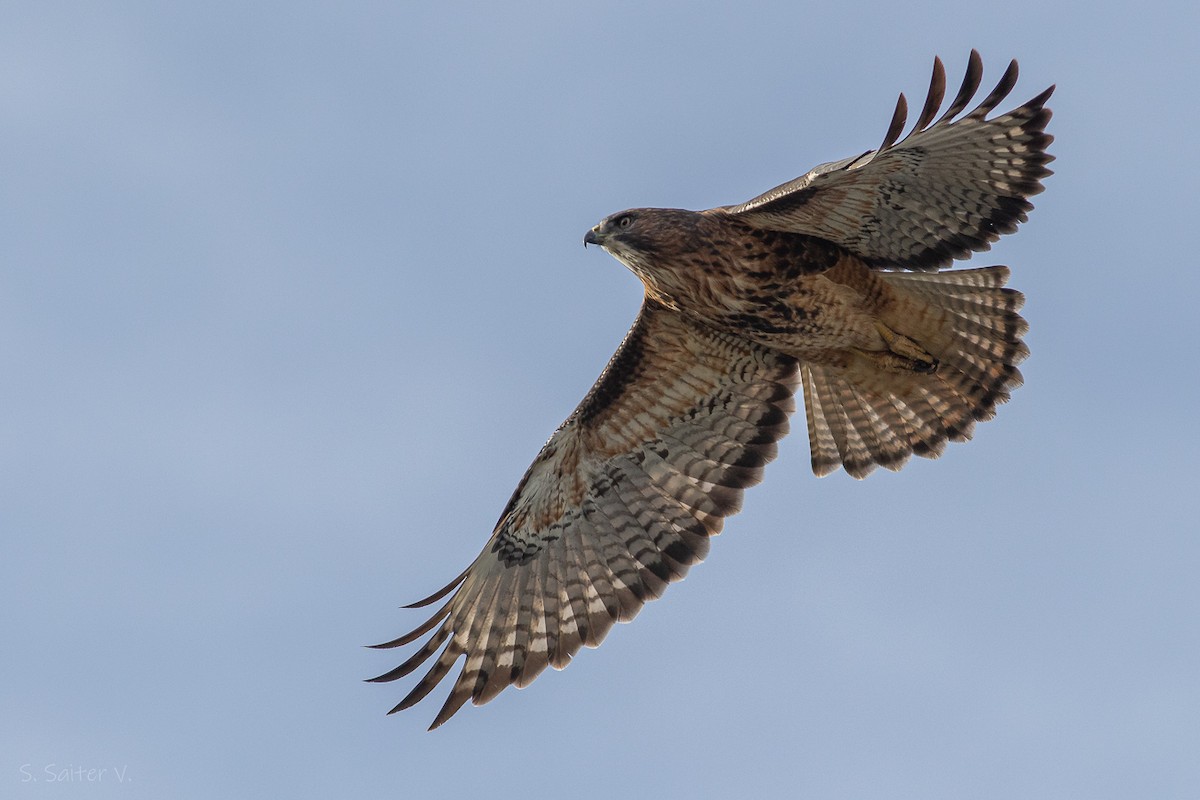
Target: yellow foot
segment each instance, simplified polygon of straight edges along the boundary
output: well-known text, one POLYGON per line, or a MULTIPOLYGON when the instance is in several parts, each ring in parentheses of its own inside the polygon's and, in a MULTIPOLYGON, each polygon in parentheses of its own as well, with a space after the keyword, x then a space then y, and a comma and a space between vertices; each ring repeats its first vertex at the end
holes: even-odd
POLYGON ((909 338, 895 332, 880 322, 876 322, 875 326, 889 349, 888 353, 871 353, 872 357, 884 368, 894 371, 913 371, 921 373, 931 373, 937 370, 938 360, 909 338))

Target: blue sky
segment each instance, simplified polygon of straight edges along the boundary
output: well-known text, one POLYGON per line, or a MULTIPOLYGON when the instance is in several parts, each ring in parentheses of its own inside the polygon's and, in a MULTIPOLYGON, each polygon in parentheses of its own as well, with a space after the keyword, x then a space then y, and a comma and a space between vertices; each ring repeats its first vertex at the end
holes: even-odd
POLYGON ((472 4, 391 3, 7 4, 0 13, 0 614, 0 795, 21 798, 692 796, 1067 798, 1185 797, 1200 784, 1200 545, 1197 494, 1196 246, 1198 13, 1194 4, 1144 4, 1133 11, 1019 1, 1001 5, 740 3, 472 4), (1055 171, 1026 226, 971 264, 1009 263, 1032 327, 1025 385, 971 443, 867 481, 811 477, 801 422, 701 567, 571 666, 425 733, 439 702, 384 717, 409 686, 361 683, 399 662, 360 646, 399 635, 425 618, 397 608, 445 584, 478 552, 526 465, 591 384, 637 312, 641 290, 631 274, 580 238, 600 217, 629 206, 705 207, 744 200, 817 164, 877 146, 899 90, 919 105, 935 53, 957 82, 972 46, 983 53, 988 83, 1012 56, 1022 63, 1018 103, 1054 82, 1055 171))

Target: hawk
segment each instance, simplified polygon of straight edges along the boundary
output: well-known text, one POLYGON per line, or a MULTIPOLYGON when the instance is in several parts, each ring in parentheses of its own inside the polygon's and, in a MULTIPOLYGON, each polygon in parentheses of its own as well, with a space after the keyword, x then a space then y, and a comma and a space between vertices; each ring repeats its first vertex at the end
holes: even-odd
POLYGON ((936 58, 928 95, 914 128, 902 139, 908 109, 902 93, 880 148, 820 166, 747 202, 701 211, 639 207, 609 216, 587 232, 583 243, 601 246, 644 283, 644 303, 630 331, 584 400, 548 440, 520 482, 479 557, 448 586, 409 608, 447 601, 416 630, 375 647, 398 648, 433 633, 405 663, 371 681, 393 682, 435 657, 431 668, 392 712, 417 704, 466 656, 432 730, 470 701, 482 705, 509 685, 526 686, 548 666, 563 669, 582 646, 597 647, 615 622, 629 620, 704 557, 725 518, 739 510, 744 489, 759 482, 788 428, 797 387, 802 387, 813 471, 820 476, 840 468, 860 479, 878 466, 897 471, 912 454, 936 458, 948 442, 970 439, 976 421, 988 420, 1023 380, 1017 366, 1027 355, 1021 293, 1005 287, 1010 271, 1004 266, 938 271, 1016 229, 1049 172, 1048 101, 1054 86, 1010 112, 987 118, 1017 82, 1016 60, 978 107, 962 115, 981 84, 982 59, 972 50, 963 84, 944 114, 945 69, 936 58))

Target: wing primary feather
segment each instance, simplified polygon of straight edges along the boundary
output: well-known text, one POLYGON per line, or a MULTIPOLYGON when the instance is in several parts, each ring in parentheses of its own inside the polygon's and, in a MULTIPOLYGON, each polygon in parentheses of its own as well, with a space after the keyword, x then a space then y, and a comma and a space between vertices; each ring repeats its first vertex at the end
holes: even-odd
POLYGON ((898 98, 896 107, 889 127, 882 144, 875 152, 878 154, 886 152, 898 139, 907 121, 907 101, 905 96, 902 92, 898 98))
POLYGON ((424 607, 436 602, 444 597, 461 584, 467 576, 470 570, 468 569, 464 571, 450 583, 432 595, 423 599, 401 607, 407 609, 414 609, 424 607))
POLYGON ((456 683, 452 692, 448 697, 435 719, 427 730, 431 731, 441 726, 463 706, 472 695, 472 686, 456 683))
POLYGON ((379 683, 392 681, 405 676, 413 671, 427 660, 450 635, 450 627, 443 626, 426 644, 401 665, 388 672, 366 681, 379 683))
POLYGON ((427 621, 411 632, 391 641, 367 646, 371 649, 389 649, 403 646, 410 643, 426 633, 430 630, 449 614, 453 601, 447 603, 427 621))
POLYGON ((454 664, 463 654, 463 649, 451 641, 443 651, 436 663, 414 688, 395 706, 388 713, 393 714, 411 707, 426 697, 432 690, 445 676, 454 664))
POLYGON ((1018 63, 1014 58, 1009 64, 997 85, 991 92, 969 116, 973 118, 983 119, 1011 92, 1017 82, 1019 73, 1018 63))
POLYGON ((933 119, 941 105, 945 92, 945 70, 941 59, 935 56, 932 76, 928 93, 921 114, 909 136, 914 134, 926 128, 933 119))
POLYGON ((978 89, 982 78, 982 60, 977 50, 971 49, 967 70, 962 84, 954 100, 951 105, 938 121, 938 124, 951 120, 966 107, 978 89))

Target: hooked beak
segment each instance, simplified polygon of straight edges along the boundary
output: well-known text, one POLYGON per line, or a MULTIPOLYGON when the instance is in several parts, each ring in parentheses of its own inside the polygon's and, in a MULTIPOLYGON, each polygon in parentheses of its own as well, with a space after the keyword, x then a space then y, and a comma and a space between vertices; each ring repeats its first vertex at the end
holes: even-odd
POLYGON ((602 247, 602 241, 599 235, 599 224, 588 231, 584 236, 583 241, 585 248, 590 244, 594 244, 602 247))

